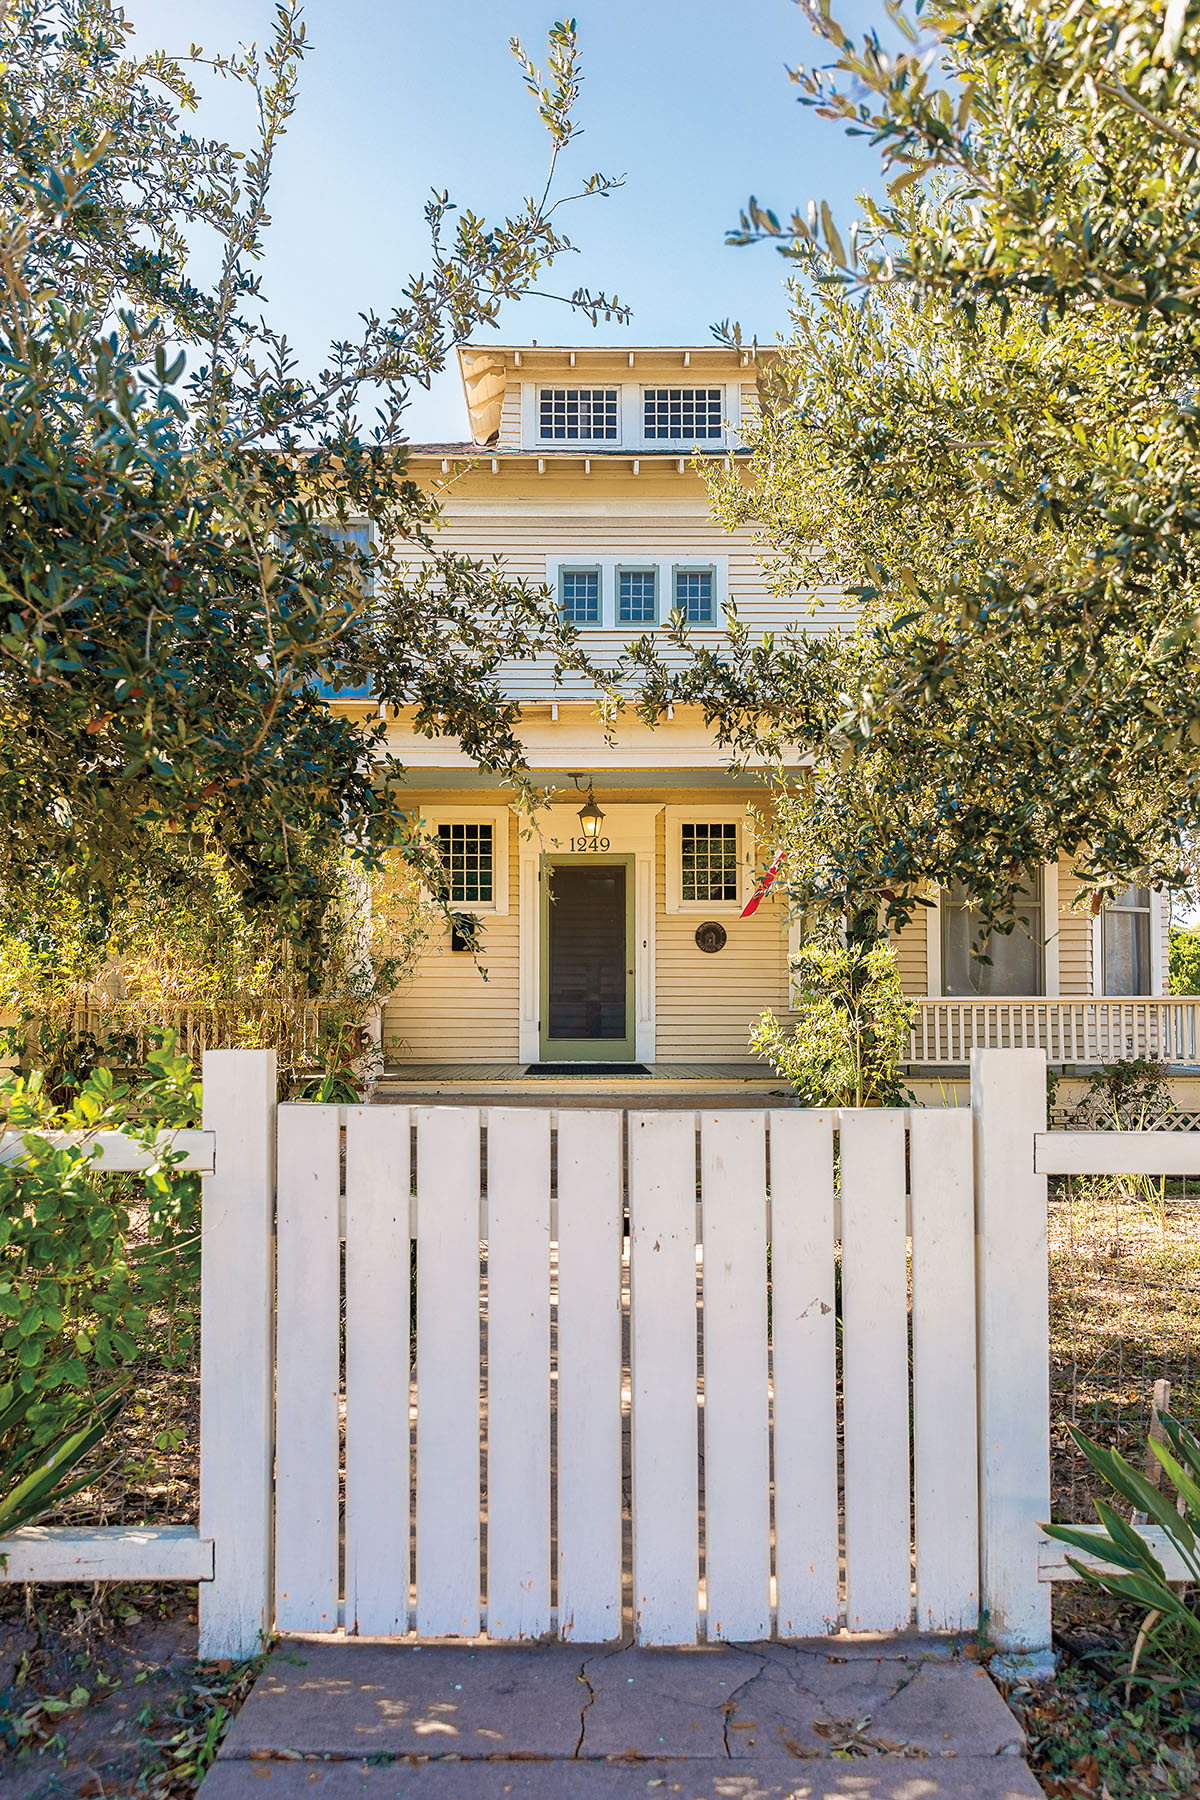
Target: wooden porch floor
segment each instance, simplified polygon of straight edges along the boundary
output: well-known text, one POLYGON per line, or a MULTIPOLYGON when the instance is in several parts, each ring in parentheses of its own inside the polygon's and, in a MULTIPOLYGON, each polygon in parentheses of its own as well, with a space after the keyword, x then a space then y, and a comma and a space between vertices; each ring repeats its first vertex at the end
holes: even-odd
POLYGON ((559 1106, 678 1106, 693 1096, 707 1106, 789 1104, 793 1098, 778 1076, 761 1063, 651 1063, 645 1075, 530 1076, 524 1063, 449 1063, 411 1064, 385 1069, 374 1094, 375 1103, 412 1104, 426 1100, 453 1098, 483 1104, 535 1104, 559 1106))

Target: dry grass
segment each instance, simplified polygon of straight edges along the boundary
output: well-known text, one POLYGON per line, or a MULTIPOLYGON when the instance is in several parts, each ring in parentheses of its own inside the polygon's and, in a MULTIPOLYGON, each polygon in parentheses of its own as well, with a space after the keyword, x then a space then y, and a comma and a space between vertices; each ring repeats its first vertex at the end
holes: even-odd
POLYGON ((1154 1383, 1163 1377, 1171 1382, 1171 1412, 1194 1428, 1200 1423, 1200 1185, 1136 1179, 1075 1178, 1056 1184, 1049 1211, 1052 1444, 1052 1493, 1056 1519, 1093 1519, 1091 1470, 1068 1436, 1068 1424, 1140 1463, 1151 1420, 1154 1383))

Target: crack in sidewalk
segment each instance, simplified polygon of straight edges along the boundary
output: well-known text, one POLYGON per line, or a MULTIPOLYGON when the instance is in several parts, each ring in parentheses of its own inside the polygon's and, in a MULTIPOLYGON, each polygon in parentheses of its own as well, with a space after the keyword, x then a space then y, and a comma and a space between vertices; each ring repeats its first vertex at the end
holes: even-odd
POLYGON ((586 1658, 581 1665, 576 1678, 587 1688, 587 1698, 580 1710, 580 1729, 572 1760, 583 1760, 583 1746, 586 1734, 587 1714, 596 1702, 596 1693, 588 1674, 589 1667, 598 1661, 607 1660, 620 1653, 626 1647, 622 1644, 611 1650, 603 1652, 599 1655, 586 1658))
POLYGON ((745 1695, 763 1675, 769 1666, 769 1659, 743 1645, 731 1646, 744 1654, 754 1656, 759 1666, 754 1672, 737 1685, 727 1698, 722 1707, 722 1727, 723 1743, 726 1757, 732 1760, 732 1748, 729 1736, 731 1719, 738 1709, 740 1696, 745 1695))

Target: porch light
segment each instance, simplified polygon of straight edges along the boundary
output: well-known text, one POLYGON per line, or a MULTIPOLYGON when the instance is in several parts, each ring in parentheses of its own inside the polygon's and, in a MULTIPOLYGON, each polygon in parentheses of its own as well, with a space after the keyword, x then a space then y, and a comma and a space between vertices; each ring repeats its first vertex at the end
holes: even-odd
POLYGON ((605 814, 595 801, 590 781, 587 799, 578 814, 583 835, 590 840, 595 840, 599 835, 605 814))

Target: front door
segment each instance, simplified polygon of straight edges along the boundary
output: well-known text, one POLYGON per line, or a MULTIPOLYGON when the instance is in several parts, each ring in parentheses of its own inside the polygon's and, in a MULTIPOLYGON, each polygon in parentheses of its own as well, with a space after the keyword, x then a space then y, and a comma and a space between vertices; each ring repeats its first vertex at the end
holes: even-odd
POLYGON ((588 855, 545 859, 541 884, 541 935, 540 1054, 543 1061, 632 1061, 634 1057, 633 881, 634 859, 588 855))

